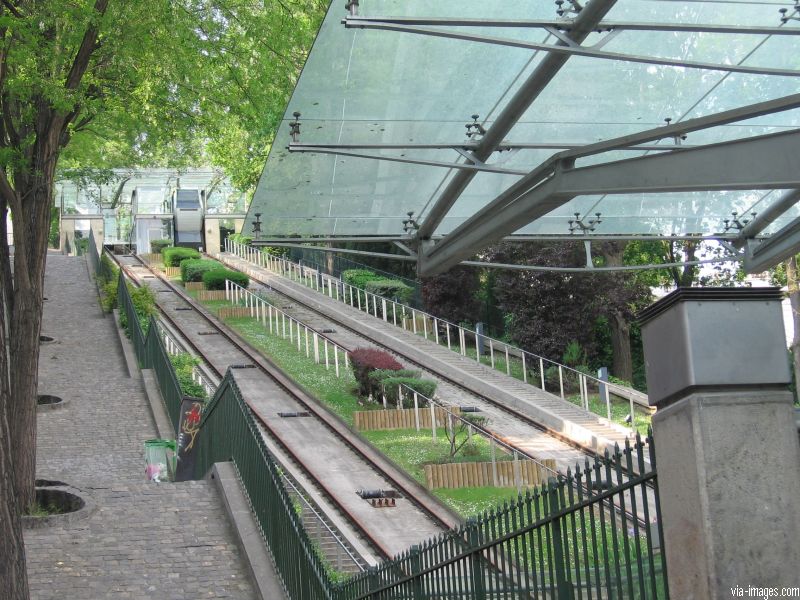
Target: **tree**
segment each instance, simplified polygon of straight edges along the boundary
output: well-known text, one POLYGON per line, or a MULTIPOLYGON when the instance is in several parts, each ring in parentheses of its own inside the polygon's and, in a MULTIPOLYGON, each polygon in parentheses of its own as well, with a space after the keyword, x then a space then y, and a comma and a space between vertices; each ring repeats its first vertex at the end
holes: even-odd
POLYGON ((480 273, 478 269, 473 267, 456 267, 444 273, 422 281, 422 297, 425 309, 435 315, 455 323, 467 322, 471 323, 475 321, 480 310, 479 302, 476 295, 480 286, 480 273))
POLYGON ((136 0, 19 0, 0 3, 0 279, 0 551, 0 598, 15 600, 28 597, 24 553, 19 516, 34 500, 36 449, 36 399, 44 272, 54 179, 57 167, 129 167, 147 165, 175 166, 214 160, 226 167, 243 188, 253 183, 300 66, 325 8, 323 0, 279 0, 260 2, 241 0, 151 0, 144 5, 136 0), (7 244, 6 215, 11 212, 15 244, 13 257, 7 244))
MULTIPOLYGON (((576 342, 591 356, 595 353, 595 328, 599 316, 605 316, 609 323, 614 354, 614 374, 618 377, 631 381, 633 372, 630 345, 630 321, 635 311, 650 300, 650 288, 628 273, 533 271, 499 271, 495 277, 494 292, 500 309, 508 315, 508 335, 522 347, 554 360, 560 360, 569 343, 576 342)), ((486 259, 491 261, 544 266, 563 266, 583 267, 586 259, 582 245, 568 243, 505 243, 489 249, 486 259)), ((621 264, 624 244, 614 242, 601 248, 604 261, 610 266, 621 264)))

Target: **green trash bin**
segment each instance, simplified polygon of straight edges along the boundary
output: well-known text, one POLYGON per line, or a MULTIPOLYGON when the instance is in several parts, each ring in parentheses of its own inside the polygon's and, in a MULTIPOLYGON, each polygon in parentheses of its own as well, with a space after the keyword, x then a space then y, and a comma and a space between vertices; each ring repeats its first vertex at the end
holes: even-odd
POLYGON ((176 444, 175 440, 151 439, 144 442, 146 467, 145 471, 147 479, 154 482, 164 482, 173 480, 175 471, 176 444))

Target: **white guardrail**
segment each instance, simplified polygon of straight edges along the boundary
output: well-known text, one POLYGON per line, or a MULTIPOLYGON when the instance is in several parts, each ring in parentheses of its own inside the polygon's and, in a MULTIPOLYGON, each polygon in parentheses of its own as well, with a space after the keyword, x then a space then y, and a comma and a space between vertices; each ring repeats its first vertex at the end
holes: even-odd
POLYGON ((596 377, 427 313, 346 283, 340 279, 286 259, 272 255, 248 245, 226 240, 225 245, 226 252, 299 283, 387 322, 430 340, 464 356, 473 357, 479 362, 567 400, 569 392, 574 389, 576 402, 586 410, 613 421, 610 393, 628 400, 631 430, 635 433, 635 405, 640 406, 649 415, 650 410, 646 395, 631 388, 602 380, 596 377), (484 354, 479 355, 475 348, 477 340, 485 346, 484 354), (592 401, 592 394, 600 395, 599 404, 592 401))
POLYGON ((229 280, 226 280, 225 295, 227 301, 247 309, 250 316, 260 322, 269 333, 279 336, 284 339, 288 338, 291 344, 296 344, 297 351, 302 353, 304 347, 306 358, 313 358, 316 364, 324 363, 327 370, 334 366, 336 377, 340 377, 341 366, 346 370, 350 367, 347 350, 313 328, 292 317, 263 298, 229 280), (303 333, 305 339, 303 343, 303 333))

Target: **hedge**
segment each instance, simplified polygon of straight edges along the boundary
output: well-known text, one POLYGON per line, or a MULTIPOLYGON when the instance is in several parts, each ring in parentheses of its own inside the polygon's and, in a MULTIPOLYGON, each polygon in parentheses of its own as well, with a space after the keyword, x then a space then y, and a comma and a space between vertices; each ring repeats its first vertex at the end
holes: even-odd
POLYGON ((158 239, 150 241, 150 249, 153 254, 161 254, 162 250, 172 245, 172 240, 168 239, 158 239))
POLYGON ((184 283, 189 282, 197 282, 202 281, 202 277, 205 272, 213 270, 217 270, 224 268, 218 261, 207 259, 188 259, 180 262, 181 278, 184 283))
POLYGON ((397 371, 402 369, 402 365, 390 354, 386 352, 372 348, 357 348, 349 353, 351 366, 356 380, 359 385, 359 395, 365 398, 369 396, 371 389, 370 373, 376 370, 390 370, 397 371))
POLYGON ((179 247, 169 247, 162 249, 161 253, 165 267, 170 267, 179 266, 183 260, 192 259, 199 259, 201 255, 197 250, 191 248, 179 247))
POLYGON ((346 270, 341 273, 341 279, 346 283, 363 289, 366 284, 370 281, 372 281, 384 279, 384 277, 378 275, 372 271, 364 269, 349 269, 351 270, 346 270))
POLYGON ((413 288, 398 280, 386 279, 380 279, 367 282, 364 287, 365 291, 389 299, 395 299, 401 303, 406 304, 411 300, 414 292, 413 288))
POLYGON ((367 376, 370 384, 370 392, 373 398, 379 398, 383 390, 384 382, 387 378, 396 377, 401 377, 420 378, 420 371, 404 369, 395 370, 391 369, 377 369, 369 372, 367 376))
POLYGON ((245 288, 249 285, 249 277, 243 273, 223 268, 207 271, 202 275, 202 279, 205 289, 210 290, 225 290, 225 281, 229 280, 245 288))
MULTIPOLYGON (((383 380, 384 392, 388 404, 392 406, 397 406, 399 387, 404 385, 419 394, 428 398, 432 398, 437 386, 436 382, 431 380, 421 379, 414 377, 388 377, 383 380)), ((413 395, 407 390, 403 390, 404 400, 402 404, 405 407, 413 407, 413 395)), ((418 397, 419 405, 426 406, 428 402, 421 397, 418 397)))

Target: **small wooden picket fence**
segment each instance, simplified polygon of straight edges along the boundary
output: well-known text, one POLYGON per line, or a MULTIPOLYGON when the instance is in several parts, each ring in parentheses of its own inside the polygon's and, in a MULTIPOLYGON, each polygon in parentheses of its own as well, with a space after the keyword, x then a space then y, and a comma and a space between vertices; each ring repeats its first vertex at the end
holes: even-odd
MULTIPOLYGON (((219 318, 224 319, 230 318, 249 317, 253 316, 253 309, 249 307, 240 307, 221 307, 218 312, 219 318)), ((224 290, 222 293, 222 299, 224 299, 224 290)))
MULTIPOLYGON (((494 462, 470 462, 424 465, 427 489, 449 488, 453 489, 469 487, 532 487, 544 484, 553 473, 532 460, 507 460, 494 462)), ((541 461, 547 468, 555 470, 555 459, 546 459, 541 461)))
MULTIPOLYGON (((408 409, 396 409, 357 411, 353 413, 355 428, 360 431, 400 429, 413 429, 417 427, 417 423, 414 408, 408 409)), ((431 428, 431 411, 429 406, 419 406, 419 428, 431 428)), ((436 421, 438 427, 446 427, 447 412, 440 407, 435 407, 436 421)), ((460 412, 457 407, 452 407, 450 411, 456 414, 460 412)))
MULTIPOLYGON (((189 291, 197 291, 204 290, 204 284, 201 282, 185 282, 185 288, 189 291)), ((224 295, 224 290, 222 290, 222 291, 224 295)))
POLYGON ((197 293, 197 299, 201 301, 209 301, 226 300, 226 294, 224 290, 206 290, 200 289, 197 293))
POLYGON ((165 275, 169 278, 175 277, 179 277, 181 275, 181 271, 180 267, 165 267, 164 272, 165 270, 165 275))
POLYGON ((149 253, 142 253, 137 256, 147 264, 154 267, 161 266, 163 265, 163 258, 161 254, 149 253))

